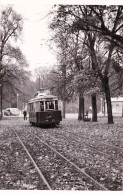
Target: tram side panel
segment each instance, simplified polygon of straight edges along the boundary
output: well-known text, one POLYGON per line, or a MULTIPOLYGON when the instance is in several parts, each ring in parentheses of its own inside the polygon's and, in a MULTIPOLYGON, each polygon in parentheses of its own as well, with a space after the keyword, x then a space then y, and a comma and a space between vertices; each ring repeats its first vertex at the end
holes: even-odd
POLYGON ((29 122, 33 124, 33 123, 36 124, 37 124, 38 120, 37 122, 37 113, 35 112, 29 112, 29 122))

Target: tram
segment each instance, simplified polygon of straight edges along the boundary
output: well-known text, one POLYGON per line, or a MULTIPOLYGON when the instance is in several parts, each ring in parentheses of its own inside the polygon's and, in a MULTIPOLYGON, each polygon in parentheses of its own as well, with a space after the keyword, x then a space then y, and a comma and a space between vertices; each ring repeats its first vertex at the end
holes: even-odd
POLYGON ((57 125, 62 121, 61 110, 59 110, 58 99, 58 97, 53 95, 48 94, 48 92, 43 89, 40 89, 40 91, 38 91, 36 95, 33 99, 29 100, 28 104, 29 120, 30 124, 38 126, 50 125, 54 126, 57 125))

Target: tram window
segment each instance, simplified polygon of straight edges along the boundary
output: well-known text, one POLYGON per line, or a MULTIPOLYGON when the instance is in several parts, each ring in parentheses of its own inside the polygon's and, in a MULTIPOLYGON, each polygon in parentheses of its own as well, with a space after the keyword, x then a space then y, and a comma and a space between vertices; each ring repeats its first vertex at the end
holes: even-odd
POLYGON ((37 102, 39 101, 35 102, 35 112, 38 112, 39 110, 39 102, 37 102))
POLYGON ((33 102, 31 105, 31 111, 34 111, 33 102))
POLYGON ((55 110, 58 110, 58 100, 55 100, 55 110))
POLYGON ((46 101, 46 109, 54 109, 54 105, 52 101, 46 101))
POLYGON ((33 103, 31 103, 30 106, 30 111, 33 111, 33 103))
POLYGON ((40 110, 43 111, 44 111, 44 102, 42 101, 40 101, 40 110))

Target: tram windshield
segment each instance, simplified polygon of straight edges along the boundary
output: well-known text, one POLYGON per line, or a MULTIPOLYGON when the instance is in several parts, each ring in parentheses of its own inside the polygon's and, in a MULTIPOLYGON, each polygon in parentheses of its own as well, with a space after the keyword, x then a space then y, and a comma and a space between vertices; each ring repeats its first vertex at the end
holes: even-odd
POLYGON ((40 111, 51 110, 58 110, 58 100, 50 100, 46 101, 40 101, 40 111))
POLYGON ((54 110, 54 105, 53 101, 47 101, 45 102, 46 108, 46 110, 49 109, 47 110, 52 109, 54 110))

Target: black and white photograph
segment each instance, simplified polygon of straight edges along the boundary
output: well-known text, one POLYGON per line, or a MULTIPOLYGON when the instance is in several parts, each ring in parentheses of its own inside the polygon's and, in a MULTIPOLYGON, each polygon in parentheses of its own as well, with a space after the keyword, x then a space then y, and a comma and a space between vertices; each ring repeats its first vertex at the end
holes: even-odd
POLYGON ((102 1, 48 0, 0 0, 0 193, 26 193, 30 192, 57 193, 104 193, 121 193, 123 190, 123 5, 121 1, 102 1))

